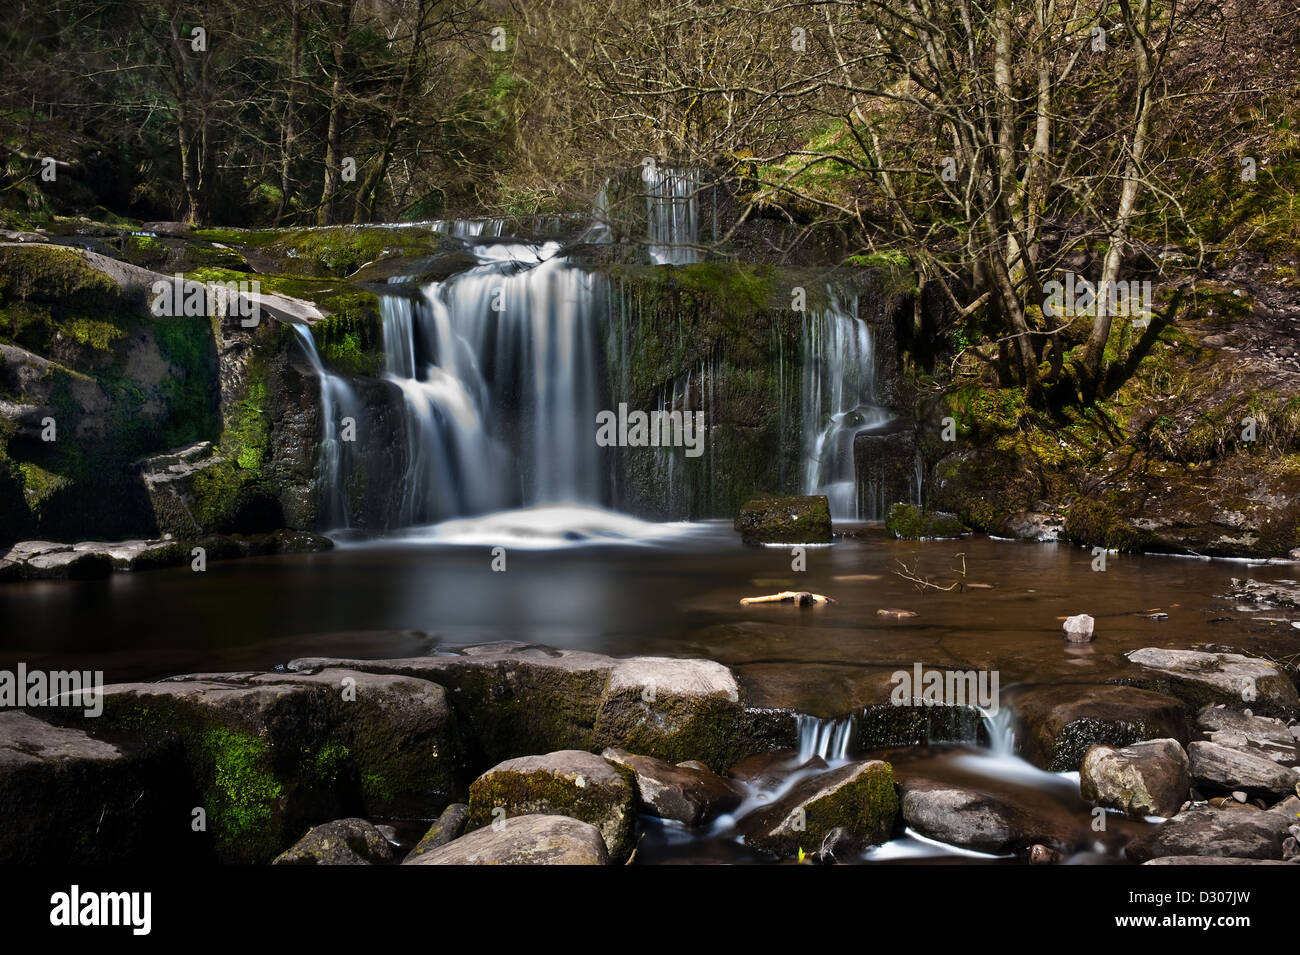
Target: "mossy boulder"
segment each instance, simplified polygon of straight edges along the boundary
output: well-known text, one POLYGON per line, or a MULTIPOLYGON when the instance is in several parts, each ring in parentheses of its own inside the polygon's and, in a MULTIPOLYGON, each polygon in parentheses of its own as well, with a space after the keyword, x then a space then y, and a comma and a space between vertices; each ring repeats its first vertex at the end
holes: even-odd
POLYGON ((878 760, 869 760, 848 765, 803 779, 772 804, 744 816, 737 824, 746 844, 756 849, 785 858, 796 856, 800 850, 809 853, 816 852, 832 829, 843 829, 854 850, 881 843, 889 837, 899 807, 891 764, 878 760))
POLYGON ((469 833, 445 845, 410 859, 403 864, 416 865, 607 865, 610 860, 600 831, 595 825, 565 816, 534 814, 510 818, 498 825, 489 825, 469 833))
POLYGON ((948 512, 928 510, 911 504, 897 503, 890 507, 886 521, 886 531, 896 538, 907 540, 942 539, 956 539, 969 532, 956 515, 948 512))
POLYGON ((390 864, 396 861, 395 847, 374 825, 361 818, 347 818, 315 826, 292 846, 273 860, 271 865, 369 865, 390 864))
POLYGON ((612 763, 633 773, 642 812, 659 818, 675 820, 691 827, 698 826, 738 807, 746 794, 740 785, 715 773, 702 763, 688 761, 675 765, 650 757, 636 755, 620 748, 610 747, 600 754, 612 763))
POLYGON ((468 822, 469 814, 469 806, 465 803, 454 803, 447 806, 426 832, 404 861, 409 862, 418 857, 450 843, 462 835, 468 822))
POLYGON ((1120 748, 1096 744, 1088 749, 1080 767, 1081 794, 1085 800, 1141 818, 1150 815, 1169 817, 1177 813, 1188 798, 1191 783, 1188 756, 1176 739, 1148 741, 1120 748))
POLYGON ((741 533, 743 542, 751 545, 782 544, 829 543, 833 537, 828 498, 823 495, 804 496, 753 500, 743 505, 734 522, 735 530, 741 533))
POLYGON ((599 829, 610 857, 615 860, 627 858, 633 847, 633 832, 638 805, 635 784, 612 763, 591 753, 578 750, 565 750, 538 756, 521 757, 500 763, 474 781, 469 788, 469 828, 475 829, 513 817, 534 814, 562 815, 590 823, 599 829))

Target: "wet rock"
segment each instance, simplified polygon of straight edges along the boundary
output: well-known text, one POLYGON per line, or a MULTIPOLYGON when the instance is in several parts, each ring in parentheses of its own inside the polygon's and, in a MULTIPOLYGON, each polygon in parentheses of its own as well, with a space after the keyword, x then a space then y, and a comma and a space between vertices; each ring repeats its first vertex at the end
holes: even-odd
POLYGON ((914 698, 911 704, 875 703, 864 706, 856 722, 856 744, 859 751, 899 746, 923 745, 940 742, 969 743, 980 745, 989 745, 988 730, 983 716, 978 707, 943 703, 928 706, 922 699, 914 698))
POLYGON ((1175 739, 1163 739, 1139 743, 1123 748, 1095 745, 1088 749, 1080 769, 1081 792, 1084 799, 1103 806, 1116 809, 1136 817, 1153 816, 1169 817, 1175 815, 1186 800, 1191 784, 1187 754, 1175 739))
POLYGON ((111 574, 114 568, 112 559, 105 552, 95 549, 78 549, 82 545, 60 544, 42 541, 29 541, 16 544, 0 555, 7 565, 6 579, 65 579, 82 580, 103 578, 111 574))
POLYGON ((754 754, 741 760, 731 767, 728 773, 730 777, 764 791, 772 791, 779 787, 782 781, 795 772, 829 769, 829 764, 819 756, 813 756, 801 762, 797 750, 782 750, 766 753, 754 754))
POLYGON ((1242 789, 1253 792, 1291 793, 1300 781, 1300 771, 1279 764, 1270 759, 1210 742, 1193 742, 1188 747, 1192 776, 1199 783, 1220 789, 1242 789))
POLYGON ((1222 705, 1204 707, 1196 716, 1198 728, 1209 734, 1210 741, 1230 748, 1242 750, 1283 763, 1300 762, 1300 751, 1292 728, 1279 719, 1250 715, 1222 705))
POLYGON ((265 863, 288 847, 306 828, 338 817, 353 806, 368 815, 392 818, 438 812, 461 785, 463 757, 456 723, 443 688, 424 680, 335 669, 312 674, 245 673, 198 674, 160 682, 110 685, 104 688, 104 714, 96 722, 120 732, 173 741, 183 755, 182 764, 207 813, 208 831, 218 859, 228 862, 265 863))
POLYGON ((0 712, 0 803, 4 808, 4 821, 0 828, 0 864, 107 864, 172 858, 194 862, 202 859, 194 844, 178 835, 174 819, 187 820, 195 800, 177 766, 176 752, 167 747, 128 746, 96 739, 77 728, 53 725, 21 711, 0 712))
POLYGON ((1078 614, 1067 618, 1062 626, 1067 641, 1073 643, 1084 643, 1091 642, 1094 638, 1094 618, 1086 614, 1078 614))
POLYGON ((1278 810, 1249 812, 1208 809, 1193 809, 1180 813, 1129 843, 1126 850, 1128 857, 1139 863, 1166 856, 1190 856, 1222 858, 1281 859, 1282 846, 1290 819, 1286 813, 1278 810))
POLYGON ((143 459, 136 464, 149 502, 155 524, 161 534, 169 534, 177 538, 189 538, 199 536, 212 529, 197 518, 195 482, 221 468, 227 461, 216 453, 211 442, 201 441, 173 451, 143 459))
POLYGON ((754 545, 772 543, 829 543, 833 537, 828 498, 821 495, 813 496, 777 498, 753 500, 743 505, 734 523, 735 530, 741 533, 744 543, 754 545))
POLYGON ((912 504, 898 503, 890 507, 886 520, 886 531, 896 538, 908 540, 935 539, 956 539, 969 532, 955 514, 941 511, 931 511, 912 504))
POLYGON ((1285 861, 1266 859, 1212 856, 1166 856, 1147 860, 1143 865, 1287 865, 1285 861))
POLYGON ((1058 847, 1067 847, 1073 844, 1077 835, 1074 828, 1023 806, 1018 806, 993 795, 941 781, 916 777, 902 779, 899 784, 902 815, 908 826, 925 836, 947 844, 986 853, 1001 854, 1026 851, 1036 844, 1048 844, 1058 847))
POLYGON ((272 861, 271 865, 383 865, 396 861, 395 849, 379 829, 364 819, 346 818, 314 827, 301 839, 272 861))
POLYGON ((718 771, 747 754, 770 748, 773 739, 789 729, 770 713, 747 710, 732 671, 712 661, 646 657, 618 659, 598 654, 518 644, 504 643, 465 648, 456 654, 383 661, 306 659, 290 662, 290 670, 303 670, 325 665, 343 665, 361 670, 407 674, 435 681, 447 687, 469 727, 467 733, 481 749, 484 767, 517 756, 567 749, 598 750, 613 746, 674 763, 699 758, 718 771))
POLYGON ((998 530, 1002 533, 1013 538, 1033 540, 1041 542, 1052 542, 1061 540, 1064 533, 1064 520, 1060 515, 1031 511, 1021 511, 1008 516, 998 530))
POLYGON ((1300 609, 1300 585, 1294 583, 1281 581, 1259 581, 1252 579, 1243 579, 1231 578, 1228 591, 1224 596, 1240 602, 1255 602, 1267 606, 1300 609))
POLYGON ((469 806, 464 803, 453 803, 446 808, 435 822, 429 828, 416 846, 407 857, 408 862, 424 854, 447 844, 458 838, 463 834, 469 818, 469 806))
POLYGON ((605 865, 610 861, 600 830, 588 823, 564 816, 539 814, 518 816, 471 832, 445 845, 408 860, 406 865, 605 865))
POLYGON ((1185 743, 1188 737, 1186 712, 1180 701, 1169 696, 1134 687, 1103 684, 1058 684, 1031 687, 1004 694, 1022 727, 1017 733, 1017 744, 1022 756, 1039 767, 1053 772, 1078 770, 1088 748, 1095 744, 1123 747, 1145 740, 1166 738, 1185 743))
POLYGON ((801 848, 808 852, 816 851, 833 829, 843 827, 856 850, 883 842, 891 831, 898 808, 891 765, 878 760, 851 763, 834 770, 809 776, 798 782, 780 799, 743 817, 737 824, 747 846, 783 857, 793 857, 801 848))
POLYGON ((1143 678, 1151 682, 1153 688, 1177 696, 1198 707, 1211 703, 1248 704, 1255 710, 1267 714, 1288 714, 1298 705, 1296 688, 1284 671, 1267 661, 1238 654, 1152 648, 1128 652, 1127 657, 1142 668, 1143 678))
POLYGON ((634 774, 642 812, 661 818, 675 820, 694 827, 736 808, 744 798, 744 789, 731 780, 722 778, 702 764, 683 763, 676 766, 651 757, 639 756, 618 748, 608 748, 602 752, 603 758, 626 768, 634 774))
POLYGON ((590 823, 598 828, 611 858, 618 860, 626 858, 633 848, 632 838, 636 812, 636 792, 631 782, 607 760, 586 751, 566 750, 538 756, 526 756, 502 762, 475 780, 469 788, 469 828, 477 829, 500 819, 533 814, 563 815, 590 823))

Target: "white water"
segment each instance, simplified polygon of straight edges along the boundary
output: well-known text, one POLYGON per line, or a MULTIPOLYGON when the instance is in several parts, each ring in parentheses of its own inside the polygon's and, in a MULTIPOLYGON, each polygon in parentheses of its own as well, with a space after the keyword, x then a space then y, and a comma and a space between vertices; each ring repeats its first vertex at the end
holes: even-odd
POLYGON ((798 759, 801 764, 814 757, 820 757, 832 765, 847 760, 849 747, 853 737, 854 721, 852 717, 847 717, 828 720, 797 713, 796 724, 798 736, 798 759))
POLYGON ((697 172, 663 167, 651 164, 642 168, 642 179, 646 188, 650 260, 654 264, 685 264, 698 261, 699 213, 698 196, 702 183, 697 172))
POLYGON ((342 478, 352 463, 352 444, 341 440, 343 418, 361 421, 362 408, 354 390, 345 378, 328 372, 321 361, 310 326, 293 322, 292 327, 299 337, 309 361, 320 380, 322 433, 320 451, 317 464, 319 485, 322 489, 318 525, 327 529, 349 527, 349 510, 342 478))

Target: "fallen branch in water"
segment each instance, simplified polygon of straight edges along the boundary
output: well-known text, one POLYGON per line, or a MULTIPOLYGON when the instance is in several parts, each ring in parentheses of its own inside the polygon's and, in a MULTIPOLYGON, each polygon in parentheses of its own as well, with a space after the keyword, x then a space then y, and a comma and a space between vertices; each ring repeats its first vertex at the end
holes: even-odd
POLYGON ((892 572, 896 575, 912 583, 922 590, 929 588, 944 592, 950 592, 959 588, 964 589, 964 579, 966 575, 965 553, 959 553, 953 557, 961 559, 960 579, 947 586, 942 586, 918 574, 901 560, 897 560, 902 570, 892 572))
POLYGON ((775 594, 753 597, 741 598, 740 605, 781 602, 793 602, 800 606, 828 604, 836 603, 836 601, 823 595, 806 592, 785 591, 775 594))

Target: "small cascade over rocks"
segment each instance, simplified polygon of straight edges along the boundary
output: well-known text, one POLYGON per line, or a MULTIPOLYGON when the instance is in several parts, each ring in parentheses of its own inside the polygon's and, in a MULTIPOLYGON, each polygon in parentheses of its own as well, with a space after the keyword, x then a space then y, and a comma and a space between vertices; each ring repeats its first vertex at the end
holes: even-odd
POLYGON ((832 719, 824 719, 803 714, 796 714, 796 727, 798 738, 798 763, 801 764, 817 756, 831 764, 848 760, 854 735, 855 721, 852 716, 832 719))
POLYGON ((350 525, 349 506, 341 476, 347 474, 354 465, 353 443, 342 440, 341 430, 345 420, 359 421, 363 413, 362 403, 346 378, 331 373, 324 367, 309 326, 293 322, 292 327, 302 343, 304 351, 320 382, 322 434, 317 467, 317 480, 321 491, 317 523, 323 529, 345 528, 350 525))

